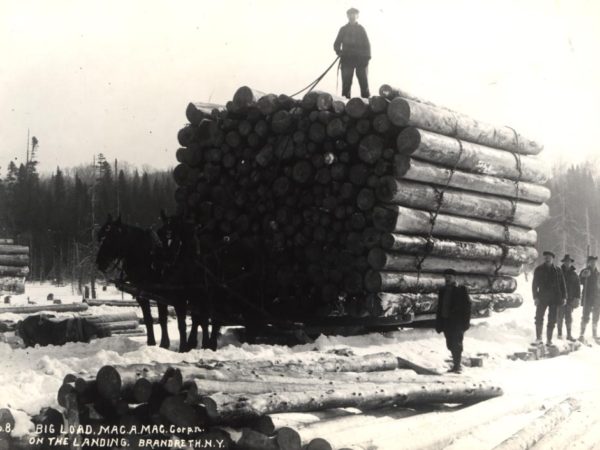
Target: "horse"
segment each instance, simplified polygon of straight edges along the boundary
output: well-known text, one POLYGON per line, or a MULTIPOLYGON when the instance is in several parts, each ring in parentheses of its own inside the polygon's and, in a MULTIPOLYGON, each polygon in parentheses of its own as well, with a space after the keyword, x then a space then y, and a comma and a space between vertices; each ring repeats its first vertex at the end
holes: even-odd
MULTIPOLYGON (((105 273, 111 269, 111 263, 115 269, 120 265, 121 275, 121 281, 127 281, 136 284, 154 283, 163 281, 163 271, 156 254, 160 248, 160 238, 151 230, 125 224, 121 220, 120 215, 115 221, 109 213, 105 224, 99 230, 97 238, 100 244, 96 259, 96 265, 101 272, 105 273)), ((179 352, 190 350, 187 342, 185 322, 188 303, 186 291, 183 295, 167 291, 160 294, 161 300, 166 299, 175 309, 180 337, 179 352)), ((139 295, 135 297, 142 310, 144 323, 147 331, 147 345, 151 346, 156 345, 153 327, 153 319, 148 298, 139 295)), ((168 316, 168 305, 161 301, 157 301, 161 334, 160 347, 169 349, 170 343, 167 326, 168 316)), ((195 346, 193 336, 190 343, 195 346)))

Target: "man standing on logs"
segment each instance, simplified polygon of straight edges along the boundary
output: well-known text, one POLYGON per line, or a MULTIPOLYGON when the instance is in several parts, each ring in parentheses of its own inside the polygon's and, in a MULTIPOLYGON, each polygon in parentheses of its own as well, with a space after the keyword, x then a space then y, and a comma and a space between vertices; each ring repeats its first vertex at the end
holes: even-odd
POLYGON ((471 307, 471 303, 469 295, 465 286, 457 285, 456 280, 456 271, 451 269, 444 270, 445 284, 438 292, 438 303, 436 317, 436 331, 439 333, 443 332, 446 340, 446 344, 452 355, 453 365, 451 372, 458 373, 462 372, 461 363, 464 333, 470 328, 471 307))
POLYGON ((561 269, 554 264, 555 253, 549 251, 543 251, 544 263, 538 266, 535 270, 532 284, 533 296, 536 307, 535 323, 536 329, 536 344, 542 344, 542 336, 544 317, 547 309, 548 311, 547 336, 547 346, 552 345, 552 338, 555 325, 557 321, 558 308, 563 305, 567 296, 565 281, 561 269))
POLYGON ((592 327, 593 337, 596 343, 600 343, 598 340, 597 329, 598 323, 600 316, 600 291, 599 286, 600 278, 600 274, 596 266, 597 256, 589 256, 587 260, 587 266, 580 272, 580 278, 583 289, 582 301, 583 309, 579 340, 584 343, 585 337, 585 333, 586 327, 590 319, 590 315, 592 315, 592 327))
POLYGON ((566 254, 561 261, 563 263, 561 267, 566 286, 567 293, 566 304, 558 308, 558 316, 557 335, 559 339, 562 339, 562 326, 564 320, 567 334, 566 339, 570 341, 576 341, 572 336, 572 311, 579 306, 579 301, 581 293, 580 281, 574 266, 573 265, 574 261, 569 254, 566 254))
POLYGON ((334 44, 334 50, 341 60, 342 86, 342 95, 350 100, 351 96, 351 88, 354 71, 356 71, 356 75, 361 89, 361 97, 369 99, 370 95, 368 84, 368 65, 371 58, 370 43, 366 32, 362 25, 357 23, 359 12, 356 8, 351 8, 346 12, 349 22, 340 29, 334 44))

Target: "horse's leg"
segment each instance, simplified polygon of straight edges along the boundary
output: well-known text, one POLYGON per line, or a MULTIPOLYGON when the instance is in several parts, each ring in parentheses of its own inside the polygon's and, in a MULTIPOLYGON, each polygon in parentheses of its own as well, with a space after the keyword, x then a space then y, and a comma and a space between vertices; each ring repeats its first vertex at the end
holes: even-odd
POLYGON ((210 349, 214 351, 218 350, 217 349, 218 337, 220 333, 220 331, 221 325, 219 324, 213 319, 211 326, 210 345, 210 349))
POLYGON ((153 320, 151 312, 150 305, 148 300, 140 297, 136 297, 136 301, 137 301, 142 311, 144 324, 146 328, 147 338, 147 345, 152 346, 156 345, 153 324, 153 320))
POLYGON ((178 328, 180 339, 179 352, 183 352, 186 351, 186 344, 187 340, 186 335, 186 317, 187 309, 185 304, 175 306, 175 308, 177 319, 178 328))
POLYGON ((159 322, 161 330, 161 340, 160 347, 167 349, 171 348, 170 347, 170 340, 168 330, 168 305, 161 303, 157 303, 159 318, 159 322))
POLYGON ((187 349, 190 350, 196 349, 198 342, 198 328, 202 323, 202 317, 196 313, 192 313, 192 324, 187 343, 187 349))

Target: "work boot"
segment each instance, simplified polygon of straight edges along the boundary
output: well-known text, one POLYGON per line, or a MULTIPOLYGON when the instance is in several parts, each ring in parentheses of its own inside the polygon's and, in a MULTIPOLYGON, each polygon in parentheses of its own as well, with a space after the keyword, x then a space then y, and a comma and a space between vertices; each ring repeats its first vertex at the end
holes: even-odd
POLYGON ((547 329, 547 344, 548 346, 552 345, 553 329, 547 329))

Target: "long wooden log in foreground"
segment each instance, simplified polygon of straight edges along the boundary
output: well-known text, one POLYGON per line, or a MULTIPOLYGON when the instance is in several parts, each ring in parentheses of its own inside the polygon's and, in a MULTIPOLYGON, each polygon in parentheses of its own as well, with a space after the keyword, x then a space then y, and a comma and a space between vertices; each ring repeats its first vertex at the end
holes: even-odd
MULTIPOLYGON (((376 247, 371 250, 368 258, 373 267, 382 269, 386 267, 388 255, 385 251, 409 254, 427 254, 433 256, 457 259, 475 259, 499 261, 503 258, 503 249, 501 245, 433 238, 431 238, 431 249, 426 238, 417 236, 410 236, 392 233, 382 233, 379 238, 379 243, 384 250, 376 247)), ((538 253, 535 247, 517 246, 508 246, 504 260, 506 264, 526 264, 534 262, 538 258, 538 253)))
POLYGON ((14 244, 14 240, 10 238, 0 238, 0 245, 12 245, 14 244))
POLYGON ((414 272, 418 270, 417 264, 420 263, 422 272, 440 273, 451 267, 459 273, 468 274, 497 275, 515 276, 519 275, 521 268, 521 264, 505 264, 501 265, 497 262, 488 260, 444 258, 433 256, 422 257, 418 256, 389 253, 385 253, 379 249, 372 249, 369 254, 369 262, 372 268, 376 270, 407 272, 414 272))
POLYGON ((530 449, 545 436, 549 434, 559 426, 561 422, 565 421, 579 406, 579 402, 574 399, 570 398, 549 409, 542 416, 535 419, 515 434, 494 448, 494 450, 526 450, 530 449))
MULTIPOLYGON (((487 221, 465 218, 444 214, 438 214, 433 228, 432 237, 449 237, 470 240, 484 241, 509 245, 519 245, 532 246, 536 244, 538 234, 533 230, 528 230, 524 228, 510 225, 505 229, 504 225, 487 221)), ((376 228, 382 231, 403 234, 428 235, 431 227, 431 212, 417 210, 400 206, 389 206, 387 207, 375 207, 373 211, 373 222, 376 228)))
POLYGON ((364 409, 378 408, 392 404, 401 405, 451 403, 473 403, 502 395, 502 389, 491 384, 465 382, 448 385, 444 383, 427 383, 406 385, 389 383, 376 386, 354 386, 338 389, 326 389, 300 392, 273 393, 266 395, 247 395, 239 396, 224 394, 214 394, 201 399, 214 423, 242 424, 267 414, 287 412, 296 412, 317 411, 334 408, 353 407, 364 409))
POLYGON ((535 228, 545 221, 549 215, 548 205, 520 201, 516 202, 499 197, 486 194, 477 194, 451 188, 440 190, 429 185, 417 182, 396 179, 390 176, 381 179, 377 188, 377 196, 383 202, 430 211, 438 210, 438 199, 441 191, 443 195, 439 208, 440 212, 464 217, 487 220, 504 223, 509 223, 529 228, 535 228))
MULTIPOLYGON (((440 274, 428 273, 413 273, 370 271, 365 276, 364 284, 367 290, 374 293, 380 292, 413 293, 433 293, 438 291, 445 283, 444 276, 440 274)), ((510 277, 498 277, 478 275, 458 275, 456 278, 458 284, 461 284, 467 287, 469 293, 512 293, 516 288, 516 281, 510 277)))
POLYGON ((460 141, 454 138, 409 126, 397 135, 397 150, 402 154, 448 167, 453 167, 473 173, 488 175, 539 184, 543 184, 547 179, 549 171, 544 162, 538 158, 525 155, 517 156, 504 151, 469 142, 460 141))
POLYGON ((129 311, 112 314, 103 314, 99 315, 85 314, 79 316, 89 321, 95 323, 102 323, 134 321, 138 322, 138 317, 135 311, 129 311))
POLYGON ((29 267, 25 266, 20 266, 0 265, 0 276, 19 277, 26 277, 29 273, 29 267))
POLYGON ((212 103, 192 102, 187 105, 185 114, 189 122, 194 125, 198 125, 203 119, 216 119, 220 112, 224 111, 225 109, 223 105, 214 104, 212 103))
POLYGON ((487 146, 528 155, 536 155, 542 151, 542 145, 521 135, 512 128, 507 126, 496 126, 477 121, 461 113, 398 97, 390 102, 387 111, 388 117, 393 124, 400 127, 413 126, 449 136, 454 136, 465 141, 476 142, 487 146))
POLYGON ((488 175, 470 173, 462 170, 451 170, 450 168, 412 158, 406 155, 398 155, 394 158, 394 177, 404 179, 461 189, 468 191, 490 194, 537 203, 546 202, 550 197, 550 190, 544 186, 537 184, 526 182, 515 183, 515 180, 488 175))
POLYGON ((0 314, 5 313, 26 314, 30 314, 44 311, 55 312, 75 312, 86 311, 89 307, 84 303, 74 303, 72 304, 58 304, 36 305, 20 306, 0 307, 0 314))
MULTIPOLYGON (((412 312, 415 314, 431 314, 436 312, 438 299, 437 293, 422 294, 381 292, 374 294, 370 294, 368 299, 369 305, 369 309, 372 314, 384 317, 389 317, 412 312)), ((515 293, 498 293, 496 294, 470 294, 473 314, 484 309, 502 310, 508 308, 516 308, 521 306, 523 302, 522 295, 515 293)))
POLYGON ((85 299, 84 302, 90 306, 107 306, 128 307, 139 307, 139 303, 135 300, 106 299, 85 299))

